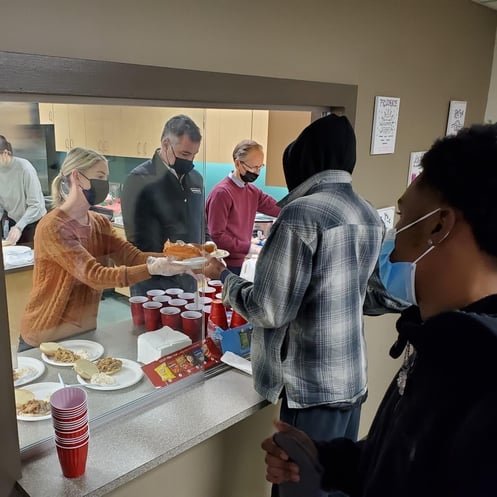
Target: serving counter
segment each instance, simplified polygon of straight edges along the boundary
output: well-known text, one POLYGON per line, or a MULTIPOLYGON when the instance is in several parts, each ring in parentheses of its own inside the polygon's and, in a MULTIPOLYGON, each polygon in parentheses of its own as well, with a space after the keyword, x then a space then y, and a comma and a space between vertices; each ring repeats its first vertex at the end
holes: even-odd
MULTIPOLYGON (((32 497, 52 497, 56 495, 71 497, 102 496, 139 477, 146 478, 147 473, 261 410, 268 403, 253 390, 251 376, 226 368, 223 373, 204 379, 203 372, 161 389, 155 389, 145 375, 139 383, 122 390, 108 391, 88 390, 90 425, 90 447, 86 471, 83 477, 72 480, 62 476, 53 440, 53 430, 51 420, 32 422, 19 421, 19 434, 23 464, 20 485, 32 497)), ((104 346, 104 354, 136 360, 136 335, 132 330, 132 321, 124 321, 74 338, 96 341, 104 346)), ((76 384, 76 375, 72 368, 47 365, 46 371, 35 382, 58 381, 59 372, 66 383, 76 384)), ((40 349, 32 349, 19 355, 40 359, 40 349)), ((270 420, 264 430, 271 431, 270 420)), ((192 479, 197 472, 192 467, 192 479)), ((258 448, 260 438, 254 442, 258 448)), ((263 480, 263 472, 258 476, 263 480)))

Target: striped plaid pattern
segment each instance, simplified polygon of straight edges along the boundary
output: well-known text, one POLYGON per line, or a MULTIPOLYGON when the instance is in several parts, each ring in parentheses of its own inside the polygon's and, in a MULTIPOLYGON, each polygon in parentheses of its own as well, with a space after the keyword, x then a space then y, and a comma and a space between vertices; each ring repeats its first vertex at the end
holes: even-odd
POLYGON ((227 276, 224 286, 224 297, 236 311, 248 318, 254 326, 251 349, 255 389, 269 401, 276 403, 285 387, 289 407, 298 408, 327 404, 346 407, 361 401, 366 395, 366 356, 362 311, 368 280, 374 269, 382 240, 382 223, 375 209, 353 191, 350 174, 344 171, 328 170, 315 175, 292 191, 279 203, 283 208, 271 231, 257 262, 254 284, 233 275, 227 276))

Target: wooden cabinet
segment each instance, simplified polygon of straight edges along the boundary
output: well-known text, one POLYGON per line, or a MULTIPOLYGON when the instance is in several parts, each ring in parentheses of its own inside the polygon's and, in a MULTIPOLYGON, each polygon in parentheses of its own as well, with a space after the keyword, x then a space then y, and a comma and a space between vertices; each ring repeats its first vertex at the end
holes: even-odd
POLYGON ((39 103, 39 116, 40 124, 54 124, 54 115, 53 104, 49 103, 39 103))
POLYGON ((121 155, 121 148, 122 133, 121 106, 95 105, 85 105, 83 106, 86 140, 86 147, 94 150, 104 155, 108 155, 112 156, 121 155))
POLYGON ((86 146, 86 138, 84 114, 82 105, 68 104, 53 104, 53 116, 55 127, 55 136, 56 150, 61 151, 68 151, 73 148, 79 146, 86 146))
POLYGON ((203 140, 195 161, 199 166, 203 161, 225 163, 231 163, 233 147, 242 139, 251 138, 262 144, 265 150, 267 145, 268 123, 268 111, 261 110, 215 109, 191 108, 97 105, 43 103, 39 105, 40 123, 55 125, 56 150, 67 151, 76 146, 85 146, 95 150, 104 155, 143 158, 150 158, 160 146, 162 132, 165 124, 174 115, 183 114, 188 115, 200 128, 203 140))
POLYGON ((228 163, 232 163, 232 152, 237 143, 244 139, 251 139, 256 141, 262 145, 266 152, 268 125, 268 111, 260 110, 253 110, 213 109, 206 109, 206 156, 208 162, 228 163))

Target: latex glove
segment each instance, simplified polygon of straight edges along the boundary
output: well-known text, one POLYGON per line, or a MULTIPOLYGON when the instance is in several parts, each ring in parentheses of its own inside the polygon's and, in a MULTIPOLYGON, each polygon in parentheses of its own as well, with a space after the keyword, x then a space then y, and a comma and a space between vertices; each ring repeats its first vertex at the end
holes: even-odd
POLYGON ((151 275, 172 276, 180 274, 188 274, 194 277, 197 277, 190 268, 184 265, 179 264, 172 259, 168 257, 153 257, 151 256, 147 258, 147 269, 151 275))
POLYGON ((15 245, 20 238, 22 234, 22 230, 20 230, 17 226, 13 226, 9 231, 6 241, 10 244, 15 245))

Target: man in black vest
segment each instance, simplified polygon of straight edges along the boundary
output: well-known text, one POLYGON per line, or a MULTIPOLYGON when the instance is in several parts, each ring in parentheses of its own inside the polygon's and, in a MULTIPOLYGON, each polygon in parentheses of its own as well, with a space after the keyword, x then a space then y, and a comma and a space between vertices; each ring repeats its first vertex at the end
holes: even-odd
MULTIPOLYGON (((121 201, 124 226, 127 239, 143 252, 162 252, 164 244, 168 238, 172 242, 179 240, 195 243, 202 243, 206 229, 204 201, 204 185, 202 175, 194 169, 193 159, 199 150, 202 137, 198 126, 187 115, 177 115, 168 120, 162 133, 160 148, 156 150, 153 157, 132 170, 125 181, 121 201)), ((179 287, 187 291, 194 291, 196 287, 195 279, 187 274, 170 277, 155 276, 148 280, 130 287, 132 295, 144 295, 148 289, 179 287)))

